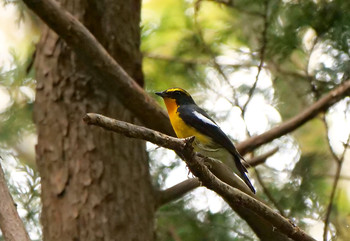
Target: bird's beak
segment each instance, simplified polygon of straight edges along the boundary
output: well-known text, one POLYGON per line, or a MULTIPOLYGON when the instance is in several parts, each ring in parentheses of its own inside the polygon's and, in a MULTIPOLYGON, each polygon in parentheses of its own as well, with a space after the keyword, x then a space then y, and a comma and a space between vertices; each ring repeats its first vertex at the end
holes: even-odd
POLYGON ((162 97, 165 97, 167 95, 163 92, 156 92, 155 94, 162 97))

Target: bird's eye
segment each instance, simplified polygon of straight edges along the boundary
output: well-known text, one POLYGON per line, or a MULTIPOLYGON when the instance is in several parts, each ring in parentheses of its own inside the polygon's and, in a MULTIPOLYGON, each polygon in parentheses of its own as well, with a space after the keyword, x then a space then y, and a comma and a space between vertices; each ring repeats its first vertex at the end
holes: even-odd
POLYGON ((182 93, 179 91, 174 91, 175 96, 176 95, 180 95, 182 93))

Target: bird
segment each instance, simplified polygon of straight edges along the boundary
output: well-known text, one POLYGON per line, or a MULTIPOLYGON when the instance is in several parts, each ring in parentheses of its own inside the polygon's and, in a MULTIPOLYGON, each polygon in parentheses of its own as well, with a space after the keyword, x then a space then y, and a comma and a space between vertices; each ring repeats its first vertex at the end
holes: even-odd
POLYGON ((156 92, 155 94, 162 97, 166 106, 171 124, 178 138, 185 138, 193 136, 195 137, 194 146, 194 150, 205 156, 211 157, 225 164, 231 170, 229 175, 233 172, 237 177, 238 175, 240 181, 245 183, 254 194, 256 193, 255 189, 247 176, 248 171, 242 163, 244 159, 237 150, 232 142, 213 119, 201 108, 197 105, 189 93, 182 88, 174 87, 161 92, 156 92))

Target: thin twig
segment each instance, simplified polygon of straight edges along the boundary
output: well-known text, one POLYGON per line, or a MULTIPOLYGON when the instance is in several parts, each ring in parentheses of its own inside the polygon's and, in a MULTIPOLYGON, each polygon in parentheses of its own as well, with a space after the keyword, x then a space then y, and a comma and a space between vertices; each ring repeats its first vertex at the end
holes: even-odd
MULTIPOLYGON (((267 44, 267 33, 269 25, 268 14, 269 4, 269 0, 265 0, 264 3, 264 8, 263 21, 264 25, 263 30, 261 34, 262 38, 262 44, 259 52, 260 62, 258 66, 258 70, 256 76, 255 81, 253 85, 250 89, 248 94, 248 98, 244 105, 243 104, 241 115, 243 119, 245 115, 247 108, 248 105, 252 99, 254 93, 256 89, 259 79, 260 74, 262 70, 265 59, 265 55, 267 44)), ((269 200, 273 203, 276 208, 280 213, 282 216, 286 216, 283 210, 279 205, 270 192, 264 183, 260 175, 259 171, 255 168, 254 167, 257 179, 263 190, 263 191, 269 200)), ((246 132, 250 138, 250 134, 248 129, 246 126, 246 132)))
MULTIPOLYGON (((343 161, 337 161, 337 167, 333 184, 331 194, 329 200, 330 198, 329 204, 328 204, 325 218, 324 223, 325 223, 324 227, 323 236, 323 240, 326 241, 327 241, 327 235, 330 218, 331 213, 333 206, 335 194, 340 176, 341 171, 342 167, 343 161)), ((345 150, 346 150, 345 148, 344 152, 345 154, 345 150)), ((349 139, 350 141, 350 138, 349 139)))
POLYGON ((261 155, 257 156, 254 157, 248 160, 247 163, 246 167, 255 167, 265 162, 267 158, 268 158, 276 153, 279 149, 280 148, 276 147, 271 150, 261 155))
POLYGON ((202 85, 209 90, 215 94, 219 97, 224 98, 227 102, 231 104, 232 107, 236 107, 240 108, 241 107, 237 105, 237 102, 233 102, 230 98, 228 98, 224 95, 220 93, 215 89, 211 86, 205 82, 202 82, 201 85, 202 85))
POLYGON ((168 227, 168 232, 174 241, 182 241, 182 240, 178 234, 177 233, 174 226, 172 225, 170 225, 169 229, 168 227))
MULTIPOLYGON (((331 178, 333 179, 337 176, 335 175, 327 174, 323 174, 322 176, 322 174, 319 174, 314 176, 316 178, 331 178)), ((340 175, 339 178, 340 179, 348 181, 350 181, 350 176, 348 176, 340 175)))
POLYGON ((307 62, 305 70, 305 73, 310 86, 310 89, 316 99, 319 99, 320 95, 319 91, 315 83, 315 79, 311 76, 310 75, 309 70, 310 66, 311 56, 313 53, 318 42, 319 38, 317 37, 316 36, 312 43, 312 45, 307 58, 307 62))
POLYGON ((249 91, 247 100, 243 106, 242 111, 242 116, 244 116, 247 107, 252 98, 254 92, 256 88, 259 78, 264 62, 266 49, 267 43, 267 32, 269 24, 268 18, 268 14, 269 0, 265 0, 264 2, 264 6, 265 10, 263 15, 263 19, 264 25, 262 33, 262 45, 259 52, 260 54, 260 62, 258 67, 258 71, 256 76, 255 81, 252 87, 249 91))
POLYGON ((286 215, 283 210, 268 189, 264 183, 258 171, 254 167, 255 171, 255 174, 259 183, 261 186, 265 195, 266 195, 268 199, 275 207, 282 216, 286 217, 286 215))
POLYGON ((202 29, 198 21, 198 15, 200 7, 202 0, 197 0, 195 4, 194 13, 194 25, 203 48, 206 53, 209 54, 212 60, 213 66, 216 71, 220 74, 226 83, 231 89, 233 93, 234 104, 238 106, 237 94, 236 91, 234 87, 230 82, 228 77, 224 72, 221 67, 217 62, 216 59, 216 55, 211 48, 205 41, 202 29))
POLYGON ((161 206, 165 204, 175 200, 182 197, 184 195, 190 191, 200 186, 200 182, 195 178, 190 178, 171 187, 165 190, 159 191, 158 192, 156 196, 156 202, 155 207, 156 209, 161 206))
POLYGON ((332 211, 334 200, 335 195, 338 184, 340 177, 341 170, 343 165, 345 154, 347 150, 347 145, 349 145, 350 143, 350 133, 347 140, 346 145, 344 145, 344 150, 339 158, 331 146, 329 136, 329 127, 327 122, 325 118, 325 116, 323 116, 323 120, 327 134, 327 137, 328 141, 327 141, 330 152, 332 154, 333 158, 333 159, 336 163, 337 167, 336 166, 336 171, 332 187, 331 195, 330 196, 325 217, 324 222, 323 241, 327 241, 327 234, 330 220, 330 216, 332 211))

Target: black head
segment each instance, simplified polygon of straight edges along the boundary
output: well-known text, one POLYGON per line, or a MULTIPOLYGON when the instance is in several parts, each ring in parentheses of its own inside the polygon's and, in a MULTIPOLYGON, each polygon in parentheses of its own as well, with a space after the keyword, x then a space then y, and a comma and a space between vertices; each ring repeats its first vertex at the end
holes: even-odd
POLYGON ((169 99, 175 99, 177 104, 179 105, 188 104, 192 104, 196 103, 194 101, 188 92, 181 88, 170 88, 162 92, 157 92, 156 94, 160 96, 164 99, 168 98, 169 99))

